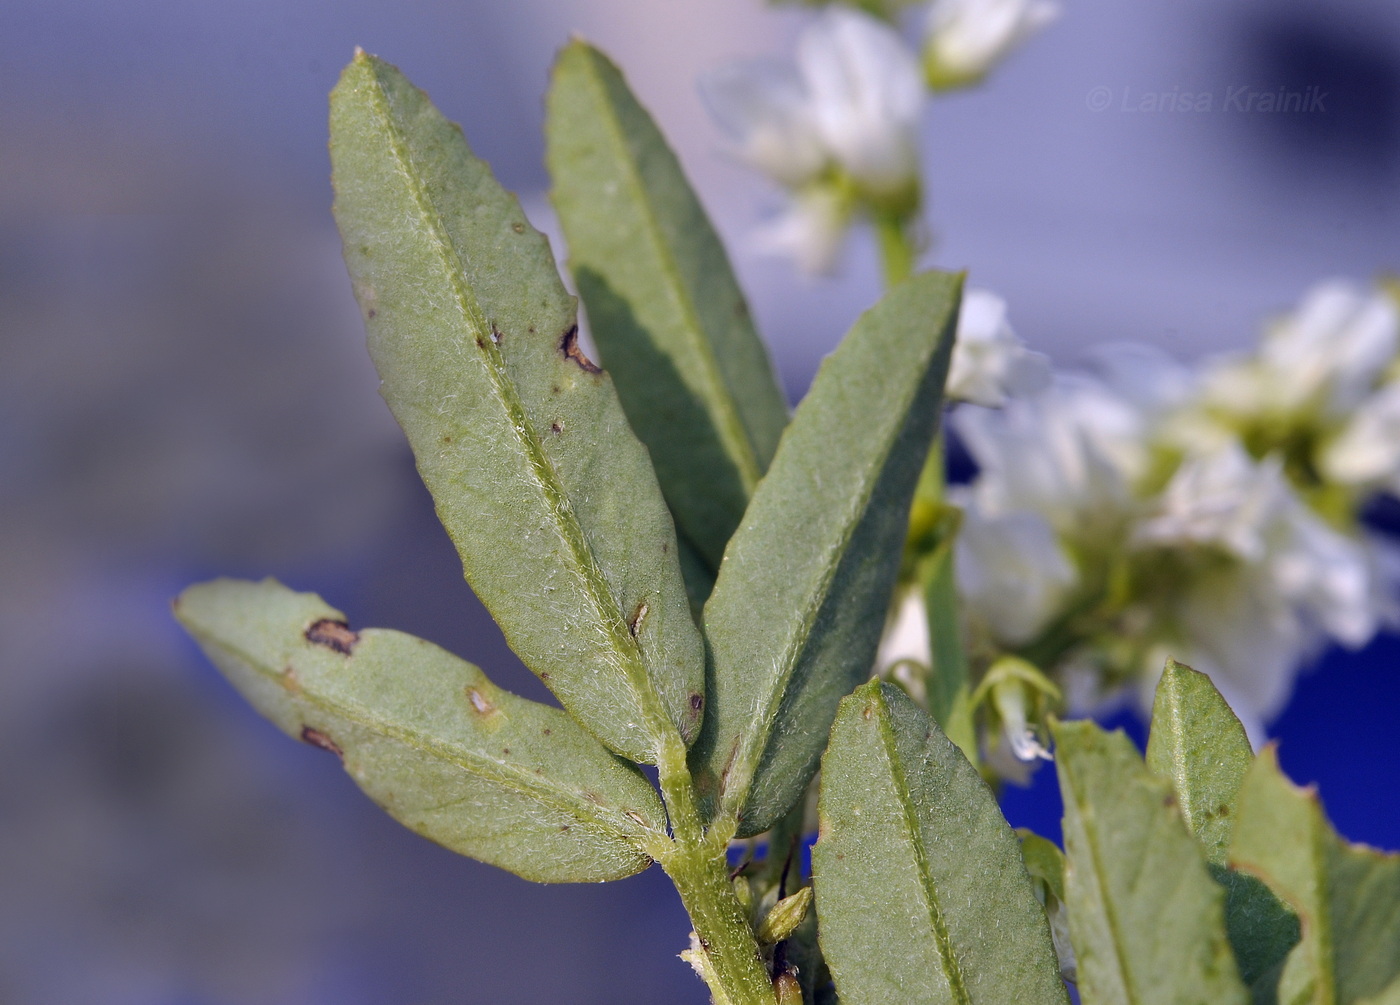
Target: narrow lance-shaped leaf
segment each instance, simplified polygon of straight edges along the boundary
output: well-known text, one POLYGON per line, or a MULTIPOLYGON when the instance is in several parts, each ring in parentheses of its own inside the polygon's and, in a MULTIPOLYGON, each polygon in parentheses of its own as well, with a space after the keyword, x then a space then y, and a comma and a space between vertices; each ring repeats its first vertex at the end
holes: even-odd
POLYGON ((615 751, 650 762, 674 724, 687 739, 696 734, 702 709, 703 645, 690 615, 677 561, 675 532, 647 456, 628 425, 609 377, 583 355, 576 342, 575 303, 562 286, 546 240, 528 224, 515 198, 501 188, 452 124, 392 66, 359 52, 332 94, 331 132, 337 220, 385 398, 407 435, 440 517, 457 547, 468 579, 526 665, 546 682, 571 713, 615 751))
POLYGON ((1210 877, 1199 845, 1186 829, 1168 782, 1149 773, 1130 741, 1121 732, 1107 733, 1088 721, 1055 724, 1056 764, 1065 810, 1064 825, 1067 865, 1065 893, 1080 988, 1084 1004, 1163 1005, 1191 1002, 1231 1005, 1248 1001, 1247 992, 1238 975, 1224 926, 1224 891, 1210 877))
POLYGON ((561 711, 499 690, 478 668, 423 640, 391 630, 352 631, 341 614, 313 594, 296 593, 273 581, 220 580, 188 588, 176 602, 176 616, 241 693, 285 733, 335 753, 359 786, 402 824, 449 848, 540 882, 590 882, 621 878, 648 867, 647 844, 664 839, 665 815, 656 793, 638 769, 616 757, 561 711))
POLYGON ((1022 862, 1018 841, 976 770, 930 718, 896 688, 872 680, 842 702, 822 764, 820 806, 821 836, 812 853, 820 938, 841 1001, 849 1005, 902 1002, 957 1005, 1060 1005, 1068 1001, 1046 919, 1022 862))
POLYGON ((1269 746, 1259 756, 1242 783, 1238 798, 1238 814, 1229 851, 1231 864, 1260 878, 1297 913, 1302 925, 1302 939, 1288 956, 1278 987, 1279 1005, 1373 1005, 1400 1000, 1400 856, 1343 841, 1333 830, 1314 791, 1293 786, 1279 768, 1275 747, 1269 746))
POLYGON ((961 288, 960 276, 928 272, 904 282, 860 318, 839 348, 826 360, 784 434, 777 453, 728 548, 704 617, 710 648, 710 708, 693 756, 701 792, 720 816, 737 822, 740 836, 768 829, 800 796, 814 772, 839 700, 869 674, 900 562, 913 491, 936 427, 961 288))
POLYGON ((555 68, 547 106, 546 134, 554 200, 569 246, 569 263, 588 312, 590 331, 615 382, 633 428, 648 447, 664 493, 681 530, 714 569, 777 445, 787 418, 786 403, 717 235, 660 131, 630 91, 620 71, 599 51, 578 40, 563 49, 555 68))
POLYGON ((1200 842, 1213 875, 1227 890, 1226 923, 1242 979, 1251 986, 1272 971, 1299 940, 1298 921, 1258 879, 1227 869, 1228 849, 1237 814, 1236 795, 1255 757, 1243 727, 1208 677, 1170 659, 1156 689, 1146 761, 1150 770, 1172 782, 1184 821, 1200 842))

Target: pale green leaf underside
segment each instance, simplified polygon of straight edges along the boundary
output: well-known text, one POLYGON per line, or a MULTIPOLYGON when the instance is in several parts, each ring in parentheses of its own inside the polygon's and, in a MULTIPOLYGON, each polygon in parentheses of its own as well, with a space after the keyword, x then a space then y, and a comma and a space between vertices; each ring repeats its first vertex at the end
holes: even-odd
POLYGON ((929 272, 905 281, 859 319, 838 349, 826 359, 784 434, 775 457, 729 545, 704 616, 710 646, 710 708, 693 756, 701 792, 721 815, 738 819, 740 835, 765 831, 797 800, 814 772, 839 700, 869 674, 900 562, 912 494, 936 427, 961 288, 961 276, 929 272))
POLYGON ((787 406, 720 241, 663 136, 610 60, 586 43, 575 41, 563 50, 556 65, 547 104, 547 156, 553 183, 552 197, 569 244, 569 263, 588 311, 590 331, 613 378, 633 428, 648 447, 664 494, 681 529, 713 569, 718 567, 725 544, 743 515, 749 496, 770 461, 787 418, 787 406))
POLYGON ((1257 878, 1226 869, 1230 839, 1237 813, 1236 797, 1254 756, 1243 727, 1208 677, 1170 659, 1156 689, 1146 761, 1150 770, 1172 782, 1184 821, 1202 846, 1213 875, 1227 890, 1226 914, 1227 928, 1243 981, 1251 985, 1274 969, 1298 941, 1298 921, 1257 878))
POLYGON ((1022 862, 1018 841, 979 774, 930 718, 896 688, 871 681, 842 702, 823 761, 820 803, 821 837, 812 853, 821 945, 844 1005, 880 1005, 884 1003, 1060 1005, 1068 1001, 1045 917, 1022 862))
POLYGON ((331 140, 336 216, 385 398, 406 433, 440 517, 457 547, 468 579, 526 665, 544 680, 577 719, 619 753, 650 762, 672 722, 689 739, 697 731, 703 702, 703 645, 691 616, 677 561, 674 529, 645 450, 630 430, 609 377, 585 358, 576 345, 575 303, 562 286, 546 240, 529 225, 515 200, 470 152, 459 128, 449 122, 394 67, 360 52, 331 95, 331 140))
POLYGON ((1238 816, 1230 848, 1230 863, 1259 877, 1300 916, 1303 937, 1286 961, 1277 997, 1281 1005, 1348 1005, 1394 1001, 1400 989, 1400 856, 1348 843, 1334 833, 1314 792, 1294 787, 1279 769, 1275 749, 1269 746, 1260 755, 1240 788, 1238 816))
POLYGON ((1200 846, 1185 827, 1168 782, 1149 773, 1130 741, 1121 732, 1107 733, 1088 721, 1055 725, 1057 771, 1065 808, 1066 900, 1082 998, 1085 1005, 1237 1005, 1249 1001, 1225 935, 1223 890, 1210 878, 1200 846))
POLYGON ((176 602, 176 616, 238 690, 285 733, 339 754, 348 773, 370 797, 404 825, 449 848, 539 882, 594 882, 630 876, 651 864, 643 847, 664 836, 665 812, 647 779, 633 766, 617 758, 561 711, 499 690, 476 667, 423 640, 387 629, 351 632, 340 613, 313 594, 293 592, 275 581, 218 580, 188 588, 176 602))

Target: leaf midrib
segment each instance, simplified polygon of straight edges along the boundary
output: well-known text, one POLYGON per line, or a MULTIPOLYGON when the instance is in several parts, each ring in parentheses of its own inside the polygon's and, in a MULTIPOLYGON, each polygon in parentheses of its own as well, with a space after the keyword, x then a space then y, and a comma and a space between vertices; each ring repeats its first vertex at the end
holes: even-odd
POLYGON ((1071 771, 1066 771, 1070 778, 1072 793, 1078 811, 1085 842, 1088 847, 1089 857, 1097 894, 1097 901, 1105 917, 1110 933, 1113 949, 1113 955, 1121 986, 1130 1003, 1140 1002, 1125 953, 1123 933, 1106 880, 1101 852, 1094 835, 1092 808, 1085 805, 1082 792, 1071 771))
POLYGON ((650 239, 658 266, 670 281, 669 288, 674 291, 673 302, 681 314, 689 348, 700 364, 710 409, 720 420, 719 428, 731 458, 736 461, 745 495, 750 497, 762 476, 756 449, 734 404, 703 326, 670 244, 666 241, 624 132, 598 72, 595 53, 587 51, 588 77, 593 85, 610 135, 623 154, 619 159, 634 191, 641 196, 637 199, 645 231, 650 239))
POLYGON ((936 946, 953 1000, 959 1005, 972 1005, 972 1000, 943 917, 939 895, 935 885, 913 806, 913 798, 904 775, 896 747, 887 705, 882 694, 876 693, 879 704, 878 734, 897 801, 901 809, 902 821, 915 861, 936 946))
POLYGON ((497 784, 512 793, 530 798, 582 821, 613 829, 619 840, 640 851, 647 838, 654 838, 657 832, 637 824, 620 809, 608 814, 621 819, 603 819, 586 811, 588 807, 602 808, 583 795, 558 783, 550 784, 550 776, 535 774, 531 771, 471 750, 453 742, 432 739, 417 731, 393 724, 374 715, 363 705, 342 703, 304 686, 293 693, 284 674, 270 670, 265 662, 236 643, 211 635, 205 635, 209 643, 229 653, 259 674, 280 686, 293 705, 303 703, 380 736, 400 742, 435 759, 459 768, 467 773, 497 784))
MULTIPOLYGON (((817 617, 830 594, 830 586, 842 564, 850 541, 869 507, 869 502, 884 472, 891 449, 910 419, 907 407, 904 418, 886 442, 878 464, 865 468, 874 474, 865 480, 853 506, 846 511, 841 534, 837 541, 825 554, 827 560, 834 553, 838 558, 822 562, 824 571, 815 589, 808 594, 795 630, 790 634, 775 666, 784 668, 755 710, 750 722, 754 729, 741 734, 740 757, 735 758, 736 766, 743 766, 746 774, 742 777, 741 798, 747 801, 753 780, 766 750, 775 719, 817 617), (752 738, 747 744, 742 739, 746 734, 752 738)), ((731 789, 726 786, 724 804, 731 813, 738 813, 744 806, 727 797, 731 789)))
POLYGON ((432 246, 449 280, 456 304, 474 335, 482 341, 492 388, 509 417, 512 428, 553 518, 554 528, 567 547, 579 580, 620 660, 618 664, 640 710, 653 721, 647 723, 655 751, 659 752, 661 736, 672 720, 660 707, 638 644, 626 629, 623 616, 587 543, 569 500, 510 381, 505 377, 500 352, 490 334, 478 302, 463 281, 464 265, 450 236, 445 232, 442 215, 419 181, 415 163, 406 137, 398 126, 386 90, 371 63, 374 86, 371 99, 377 107, 405 185, 431 237, 432 246))

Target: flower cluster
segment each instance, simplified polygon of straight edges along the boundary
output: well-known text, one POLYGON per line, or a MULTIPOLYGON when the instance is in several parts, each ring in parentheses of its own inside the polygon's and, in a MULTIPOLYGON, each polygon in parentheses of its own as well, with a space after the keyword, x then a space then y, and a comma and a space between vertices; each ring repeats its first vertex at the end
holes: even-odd
POLYGON ((866 217, 905 253, 918 245, 920 195, 917 129, 927 86, 938 90, 975 84, 1012 48, 1054 17, 1059 8, 1050 0, 935 0, 928 9, 923 62, 892 24, 899 12, 874 4, 874 13, 839 5, 827 6, 799 37, 795 60, 753 59, 724 65, 700 79, 701 94, 714 118, 731 139, 735 155, 783 187, 790 196, 786 210, 756 235, 761 249, 793 257, 804 270, 820 274, 833 268, 851 222, 866 217))
MULTIPOLYGON (((1086 373, 1056 373, 1044 387, 1029 393, 989 380, 1005 401, 965 393, 950 422, 979 469, 971 484, 950 488, 947 500, 963 511, 955 558, 966 648, 975 677, 1009 656, 1027 662, 1061 685, 1071 710, 1083 712, 1131 683, 1148 694, 1168 655, 1209 673, 1256 737, 1286 701, 1299 668, 1329 640, 1351 647, 1363 646, 1395 613, 1395 594, 1384 541, 1369 540, 1359 514, 1376 493, 1400 489, 1400 308, 1394 292, 1329 281, 1309 292, 1295 312, 1273 323, 1254 352, 1212 359, 1189 369, 1145 347, 1118 346, 1099 351, 1086 373)), ((1039 756, 1023 737, 1004 742, 1022 762, 1039 756)), ((970 309, 959 336, 973 336, 985 323, 970 309)), ((1021 352, 1008 330, 1002 357, 1021 352)))

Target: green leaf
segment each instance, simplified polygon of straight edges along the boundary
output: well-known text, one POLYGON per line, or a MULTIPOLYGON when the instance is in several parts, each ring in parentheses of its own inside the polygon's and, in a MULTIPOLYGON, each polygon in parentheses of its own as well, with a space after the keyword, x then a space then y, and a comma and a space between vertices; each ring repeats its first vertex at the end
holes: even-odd
POLYGON ((337 754, 349 774, 372 799, 409 828, 454 850, 540 882, 591 882, 622 878, 650 865, 647 847, 665 839, 666 815, 655 792, 638 769, 613 755, 562 711, 499 690, 476 667, 423 640, 388 630, 351 631, 342 614, 311 593, 296 593, 270 579, 259 583, 221 579, 188 588, 174 604, 178 619, 241 693, 287 734, 337 754))
POLYGON ((1242 979, 1251 986, 1273 970, 1299 940, 1298 921, 1258 879, 1226 868, 1231 835, 1237 815, 1236 797, 1254 756, 1243 727, 1208 677, 1170 659, 1156 689, 1146 761, 1150 770, 1172 782, 1182 816, 1202 846, 1213 875, 1227 890, 1226 923, 1242 979))
POLYGON ((1278 1001, 1284 1005, 1349 1005, 1366 1002, 1394 1002, 1400 989, 1400 857, 1341 840, 1329 824, 1314 790, 1294 787, 1279 769, 1275 750, 1271 745, 1262 752, 1245 778, 1238 795, 1238 815, 1229 851, 1231 864, 1260 878, 1297 913, 1302 923, 1302 938, 1285 963, 1278 989, 1278 1001))
POLYGON ((771 459, 787 419, 787 406, 719 239, 660 131, 629 89, 620 71, 600 51, 576 40, 558 58, 547 103, 547 157, 554 186, 552 196, 568 241, 570 266, 587 309, 592 335, 615 382, 633 428, 649 449, 661 486, 681 530, 713 569, 718 567, 726 543, 741 519, 751 493, 771 459))
POLYGON ((501 626, 512 647, 579 721, 618 753, 651 762, 676 727, 687 740, 697 732, 703 703, 703 644, 691 617, 677 559, 675 531, 644 448, 630 430, 609 377, 584 356, 576 343, 575 303, 562 286, 546 240, 529 226, 517 202, 470 152, 459 128, 449 122, 393 66, 360 52, 343 74, 331 101, 331 146, 338 226, 385 398, 406 433, 441 518, 459 551, 468 581, 501 626))
POLYGON ((1119 731, 1109 734, 1087 721, 1054 725, 1057 770, 1065 808, 1064 824, 1067 864, 1065 896, 1084 1004, 1147 1005, 1189 1003, 1229 1005, 1248 1001, 1225 934, 1223 890, 1210 878, 1200 846, 1185 827, 1168 782, 1149 773, 1129 740, 1119 731))
POLYGON ((851 1005, 900 1002, 1003 1005, 1068 1002, 1046 919, 1023 864, 1018 842, 981 777, 931 719, 898 689, 872 680, 842 701, 822 764, 820 807, 821 836, 812 854, 821 944, 842 1002, 851 1005))
POLYGON ((900 562, 912 494, 936 427, 961 290, 961 276, 927 272, 898 285, 859 320, 839 348, 824 362, 783 437, 774 460, 729 545, 704 616, 710 648, 710 709, 692 756, 700 792, 722 817, 737 821, 740 836, 758 833, 773 825, 800 796, 815 769, 839 700, 869 674, 900 562))

